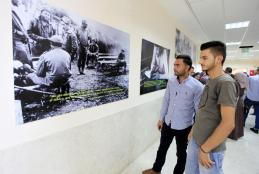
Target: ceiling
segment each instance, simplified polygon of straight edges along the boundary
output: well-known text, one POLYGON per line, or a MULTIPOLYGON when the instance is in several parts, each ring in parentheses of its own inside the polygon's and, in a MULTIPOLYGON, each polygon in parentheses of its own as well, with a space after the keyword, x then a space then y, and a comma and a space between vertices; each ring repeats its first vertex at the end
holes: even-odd
POLYGON ((241 42, 241 45, 227 46, 227 55, 228 59, 259 59, 259 37, 259 0, 159 0, 159 1, 166 11, 180 24, 187 30, 192 33, 193 37, 201 43, 212 40, 220 40, 226 42, 241 42), (250 21, 249 26, 244 28, 225 30, 225 24, 229 23, 242 22, 244 21, 250 21), (239 46, 247 46, 250 45, 255 47, 248 49, 240 49, 239 46))

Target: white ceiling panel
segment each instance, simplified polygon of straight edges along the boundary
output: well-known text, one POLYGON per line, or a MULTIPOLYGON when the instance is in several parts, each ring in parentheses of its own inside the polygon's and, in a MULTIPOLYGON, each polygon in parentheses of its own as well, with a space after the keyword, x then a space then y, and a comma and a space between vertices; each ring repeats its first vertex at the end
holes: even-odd
POLYGON ((242 41, 243 36, 246 30, 246 28, 239 28, 241 29, 237 29, 227 30, 225 32, 225 41, 228 42, 238 42, 242 41))
POLYGON ((259 40, 259 8, 254 14, 252 18, 251 17, 251 21, 249 27, 243 40, 243 44, 251 44, 256 45, 259 40))
MULTIPOLYGON (((240 22, 250 20, 253 16, 255 12, 258 8, 259 2, 258 0, 224 0, 225 12, 226 19, 225 20, 226 23, 240 22)), ((216 0, 212 0, 214 1, 216 0)))
MULTIPOLYGON (((201 40, 201 42, 205 42, 209 40, 221 40, 227 42, 241 42, 242 46, 248 45, 252 45, 255 47, 249 50, 259 50, 259 43, 257 43, 259 40, 259 0, 160 0, 161 4, 168 12, 175 19, 180 23, 195 36, 201 40), (250 22, 248 28, 225 30, 225 24, 228 23, 247 21, 248 19, 250 22)), ((235 58, 244 58, 246 55, 248 59, 259 58, 259 51, 255 51, 251 53, 247 54, 243 54, 241 49, 238 48, 238 46, 227 46, 227 50, 237 50, 236 54, 230 53, 235 58)))
MULTIPOLYGON (((159 1, 166 11, 184 27, 190 31, 196 39, 200 41, 201 42, 204 40, 208 40, 206 33, 204 33, 197 21, 191 10, 189 8, 185 0, 161 0, 159 1)), ((204 0, 200 0, 202 1, 204 0)))
POLYGON ((222 6, 224 5, 221 3, 217 3, 222 1, 208 0, 203 0, 205 1, 194 2, 196 3, 191 3, 191 6, 194 12, 198 18, 205 30, 205 31, 209 37, 210 40, 224 40, 224 27, 223 29, 224 24, 225 24, 223 20, 224 18, 224 12, 222 6))

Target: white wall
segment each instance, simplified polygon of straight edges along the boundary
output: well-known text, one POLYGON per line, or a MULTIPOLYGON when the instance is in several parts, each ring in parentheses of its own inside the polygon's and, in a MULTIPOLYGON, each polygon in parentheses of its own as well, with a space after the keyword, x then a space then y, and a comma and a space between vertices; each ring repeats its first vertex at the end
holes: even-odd
MULTIPOLYGON (((129 85, 129 99, 84 110, 29 123, 19 126, 15 125, 13 85, 12 58, 11 8, 11 0, 1 0, 0 13, 1 18, 0 23, 0 67, 0 104, 1 108, 0 121, 0 174, 14 174, 18 173, 31 174, 56 173, 69 174, 104 173, 111 174, 118 173, 129 163, 135 158, 150 144, 159 136, 158 132, 155 127, 158 118, 161 101, 164 91, 160 91, 149 94, 143 96, 139 96, 140 61, 141 51, 141 42, 142 38, 152 41, 171 50, 171 58, 174 54, 174 40, 176 24, 164 11, 155 0, 75 0, 71 1, 61 0, 48 0, 49 4, 72 12, 78 15, 88 17, 100 22, 114 27, 130 34, 130 62, 129 85)), ((191 38, 190 33, 186 33, 191 38)))
POLYGON ((258 66, 259 68, 259 58, 255 58, 251 59, 247 58, 248 59, 236 59, 238 60, 232 59, 226 59, 226 62, 224 63, 224 67, 232 67, 234 73, 237 72, 248 72, 249 74, 249 70, 255 70, 258 66))
POLYGON ((159 113, 158 109, 162 101, 158 100, 157 101, 151 102, 111 115, 99 120, 83 125, 30 142, 11 148, 5 150, 0 153, 0 173, 3 174, 61 174, 114 174, 119 173, 146 148, 158 138, 158 132, 154 127, 159 113))

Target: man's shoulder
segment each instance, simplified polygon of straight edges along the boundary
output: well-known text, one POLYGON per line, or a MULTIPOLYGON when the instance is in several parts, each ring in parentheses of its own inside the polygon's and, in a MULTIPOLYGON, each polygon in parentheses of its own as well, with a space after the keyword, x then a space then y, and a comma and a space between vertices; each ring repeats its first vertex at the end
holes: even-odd
POLYGON ((187 77, 189 78, 188 81, 189 86, 190 86, 195 89, 199 88, 203 89, 203 84, 199 81, 191 76, 187 77))
POLYGON ((231 84, 234 85, 235 85, 236 81, 236 80, 231 77, 230 75, 225 74, 223 75, 216 80, 218 81, 216 81, 218 85, 215 86, 221 85, 220 86, 224 85, 222 86, 227 86, 231 84))
POLYGON ((64 59, 62 60, 67 60, 71 58, 70 54, 65 50, 61 48, 57 48, 52 50, 54 51, 52 52, 50 52, 50 53, 52 57, 55 56, 61 57, 64 59))
POLYGON ((237 89, 237 84, 238 82, 230 76, 226 74, 225 74, 221 76, 216 79, 217 80, 213 82, 215 83, 210 83, 208 84, 211 88, 212 86, 213 92, 214 90, 217 94, 218 96, 221 92, 223 95, 228 93, 229 94, 234 95, 232 96, 236 95, 237 89))
POLYGON ((230 81, 231 82, 235 82, 235 81, 231 76, 227 74, 224 74, 217 79, 217 80, 221 82, 225 82, 230 81))
POLYGON ((177 77, 175 76, 170 76, 168 79, 168 83, 176 83, 177 81, 177 77))
POLYGON ((249 79, 257 81, 259 81, 259 75, 253 75, 255 76, 250 76, 249 79))
POLYGON ((55 48, 57 49, 53 49, 56 50, 57 52, 61 52, 64 53, 69 54, 67 51, 62 48, 55 48))
POLYGON ((58 54, 65 53, 70 54, 66 52, 68 51, 66 51, 62 48, 55 48, 53 49, 49 50, 51 51, 46 52, 46 54, 58 54))
POLYGON ((40 55, 39 59, 40 57, 40 59, 46 57, 44 56, 48 55, 51 50, 49 50, 44 52, 40 55))
POLYGON ((197 84, 201 84, 202 83, 195 78, 191 76, 188 77, 190 82, 193 83, 197 84))

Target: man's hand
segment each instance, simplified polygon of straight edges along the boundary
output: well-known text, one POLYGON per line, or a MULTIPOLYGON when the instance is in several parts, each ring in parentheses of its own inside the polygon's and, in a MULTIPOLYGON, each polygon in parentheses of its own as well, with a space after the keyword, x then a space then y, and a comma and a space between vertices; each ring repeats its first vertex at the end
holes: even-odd
POLYGON ((217 128, 216 128, 212 134, 205 142, 200 148, 199 157, 199 161, 203 167, 209 168, 215 163, 210 159, 209 154, 209 153, 212 149, 216 149, 215 148, 226 139, 233 129, 234 128, 235 118, 235 108, 231 106, 225 106, 221 105, 221 121, 217 128))
POLYGON ((160 132, 163 126, 163 121, 161 120, 159 120, 157 124, 157 127, 160 132))
POLYGON ((188 141, 189 142, 192 138, 193 132, 193 128, 192 128, 188 135, 188 139, 187 137, 188 141))
POLYGON ((200 148, 199 153, 199 160, 200 164, 206 168, 211 168, 214 163, 210 158, 209 153, 207 153, 203 152, 200 148))

